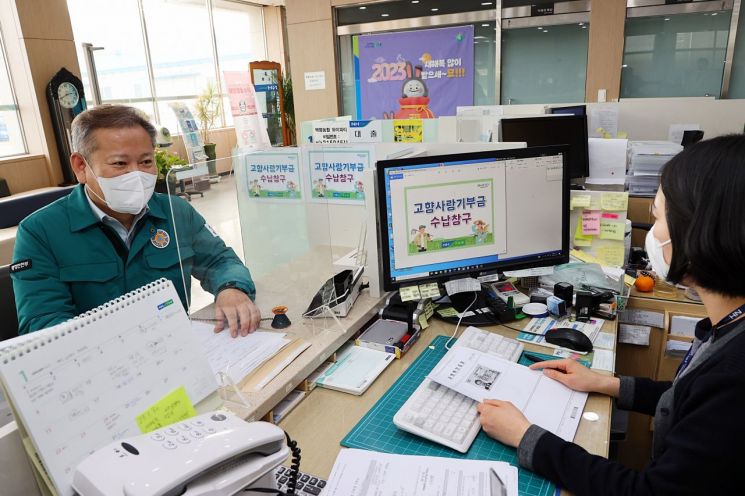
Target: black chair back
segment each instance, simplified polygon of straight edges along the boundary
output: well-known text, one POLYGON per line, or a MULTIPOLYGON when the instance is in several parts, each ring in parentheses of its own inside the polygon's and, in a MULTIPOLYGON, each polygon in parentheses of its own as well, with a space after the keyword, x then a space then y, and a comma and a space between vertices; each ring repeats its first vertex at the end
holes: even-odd
POLYGON ((14 294, 10 272, 10 265, 0 266, 0 341, 12 338, 18 336, 18 322, 14 294))

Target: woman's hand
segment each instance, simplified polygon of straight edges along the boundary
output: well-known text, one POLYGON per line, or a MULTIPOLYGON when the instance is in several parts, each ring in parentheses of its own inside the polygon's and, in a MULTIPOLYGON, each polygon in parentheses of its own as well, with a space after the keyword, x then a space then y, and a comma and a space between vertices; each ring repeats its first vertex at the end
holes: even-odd
POLYGON ((531 369, 536 370, 542 369, 544 374, 548 377, 561 383, 573 390, 583 392, 596 392, 615 397, 619 395, 620 380, 615 377, 598 374, 574 360, 568 359, 550 360, 536 363, 530 366, 531 369))
POLYGON ((511 402, 488 399, 478 405, 477 409, 480 415, 480 421, 485 432, 491 437, 506 445, 513 447, 517 447, 525 433, 531 424, 519 409, 516 408, 511 402))

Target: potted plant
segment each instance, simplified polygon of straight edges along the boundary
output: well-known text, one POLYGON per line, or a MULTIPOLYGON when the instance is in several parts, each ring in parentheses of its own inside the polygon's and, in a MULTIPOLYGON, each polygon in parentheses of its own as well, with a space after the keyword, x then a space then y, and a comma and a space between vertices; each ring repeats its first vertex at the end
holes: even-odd
POLYGON ((291 76, 287 73, 282 81, 281 89, 283 94, 284 108, 284 117, 289 135, 288 146, 292 146, 296 144, 296 136, 295 119, 293 93, 293 88, 291 76))
POLYGON ((218 90, 214 82, 210 81, 202 93, 197 99, 195 103, 196 116, 200 123, 200 130, 204 146, 204 151, 208 158, 208 169, 210 176, 217 176, 216 163, 216 144, 210 141, 210 131, 214 126, 221 112, 222 100, 218 90))
POLYGON ((183 159, 174 153, 170 153, 163 149, 158 149, 155 153, 156 166, 158 171, 155 188, 156 192, 167 194, 169 193, 169 188, 166 179, 167 177, 170 184, 170 191, 175 193, 175 187, 177 182, 175 177, 172 173, 169 177, 168 173, 173 166, 180 165, 186 165, 187 161, 183 159))

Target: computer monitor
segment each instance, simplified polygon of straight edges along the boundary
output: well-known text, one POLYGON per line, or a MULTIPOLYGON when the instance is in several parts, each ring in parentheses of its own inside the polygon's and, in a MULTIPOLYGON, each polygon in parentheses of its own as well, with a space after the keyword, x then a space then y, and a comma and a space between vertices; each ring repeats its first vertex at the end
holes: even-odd
POLYGON ((551 114, 566 114, 578 116, 586 116, 586 105, 576 105, 574 106, 551 107, 549 110, 551 114))
POLYGON ((569 177, 573 179, 589 176, 587 117, 571 115, 556 115, 552 116, 522 117, 518 118, 503 118, 500 122, 500 141, 517 141, 526 142, 528 147, 566 144, 569 145, 568 159, 569 177))
POLYGON ((515 269, 568 263, 569 195, 569 177, 565 166, 568 146, 542 147, 407 158, 378 161, 376 178, 378 227, 382 268, 382 287, 387 291, 408 285, 515 269))

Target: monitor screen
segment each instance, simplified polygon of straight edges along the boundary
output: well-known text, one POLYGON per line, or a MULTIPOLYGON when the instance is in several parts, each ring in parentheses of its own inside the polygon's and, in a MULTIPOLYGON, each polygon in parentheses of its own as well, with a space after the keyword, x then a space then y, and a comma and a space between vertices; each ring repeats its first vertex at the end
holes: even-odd
POLYGON ((379 237, 384 290, 392 290, 403 285, 503 270, 560 264, 568 262, 569 180, 565 165, 566 145, 523 149, 500 150, 452 155, 406 158, 377 162, 377 176, 379 237))
POLYGON ((587 116, 556 115, 552 116, 528 117, 522 118, 503 118, 500 123, 500 141, 510 141, 526 142, 528 147, 567 144, 570 148, 568 154, 569 175, 571 179, 581 178, 589 176, 587 116))
POLYGON ((567 114, 571 115, 582 116, 586 115, 586 105, 576 105, 574 106, 552 107, 551 106, 550 111, 551 114, 567 114))

